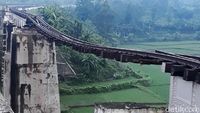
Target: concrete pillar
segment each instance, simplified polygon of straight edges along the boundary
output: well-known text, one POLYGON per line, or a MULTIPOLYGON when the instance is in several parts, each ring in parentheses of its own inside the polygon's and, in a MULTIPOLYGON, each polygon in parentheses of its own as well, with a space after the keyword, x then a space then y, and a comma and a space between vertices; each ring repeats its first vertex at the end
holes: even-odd
POLYGON ((191 112, 187 110, 192 110, 192 111, 192 113, 199 113, 200 111, 200 84, 197 83, 192 81, 186 81, 182 79, 184 78, 177 76, 173 76, 171 77, 170 88, 170 95, 169 106, 169 110, 171 110, 171 112, 169 113, 177 112, 186 113, 191 112), (172 111, 175 110, 177 111, 172 111))
POLYGON ((6 101, 0 92, 0 113, 14 113, 11 108, 9 104, 8 105, 8 101, 7 103, 6 101))
POLYGON ((194 82, 197 76, 198 79, 198 70, 194 69, 187 69, 186 66, 179 65, 175 65, 175 64, 168 62, 170 63, 163 63, 162 68, 163 72, 171 73, 170 84, 170 95, 168 111, 170 113, 200 113, 200 84, 199 84, 196 82, 194 82))
POLYGON ((2 85, 3 87, 2 81, 3 83, 2 78, 3 72, 1 71, 3 71, 2 69, 3 65, 2 67, 3 63, 3 53, 4 55, 3 48, 3 40, 4 36, 3 31, 3 12, 0 7, 0 89, 2 92, 2 85))
POLYGON ((15 28, 12 34, 12 55, 11 59, 12 63, 11 70, 11 104, 12 108, 15 113, 60 113, 59 88, 58 90, 58 76, 57 69, 56 60, 55 41, 49 41, 46 37, 42 35, 37 33, 34 29, 26 28, 21 29, 15 28))
POLYGON ((4 50, 3 63, 4 67, 3 65, 3 95, 5 99, 6 99, 9 104, 11 104, 10 101, 11 101, 10 92, 11 88, 10 90, 11 86, 10 88, 11 82, 11 75, 10 77, 11 71, 11 49, 12 41, 11 43, 12 38, 11 40, 12 36, 11 38, 12 28, 13 30, 12 24, 4 23, 3 32, 4 35, 3 36, 4 43, 3 46, 4 50))
MULTIPOLYGON (((3 14, 1 20, 0 35, 0 66, 0 79, 1 79, 0 83, 1 91, 3 91, 3 96, 0 91, 0 113, 14 113, 11 108, 10 105, 10 72, 11 66, 10 62, 11 58, 11 54, 9 53, 7 54, 8 51, 6 50, 7 48, 7 39, 10 38, 11 38, 12 26, 11 24, 5 23, 3 21, 3 14)), ((4 13, 0 13, 2 14, 4 13)), ((10 41, 9 43, 11 43, 10 41)))

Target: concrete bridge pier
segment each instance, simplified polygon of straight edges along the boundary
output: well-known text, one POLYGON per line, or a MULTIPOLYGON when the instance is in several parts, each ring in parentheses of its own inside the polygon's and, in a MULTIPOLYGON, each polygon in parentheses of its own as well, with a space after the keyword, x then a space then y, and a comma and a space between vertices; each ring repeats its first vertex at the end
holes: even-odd
POLYGON ((200 113, 200 98, 199 100, 200 94, 200 77, 200 73, 198 73, 199 69, 190 69, 185 66, 175 64, 167 62, 168 63, 163 63, 162 68, 163 72, 170 73, 171 73, 170 84, 170 90, 168 112, 171 113, 200 113))
POLYGON ((11 86, 10 87, 11 83, 11 78, 10 74, 11 70, 11 36, 13 29, 13 25, 10 23, 4 23, 3 26, 3 50, 4 52, 2 66, 2 73, 3 83, 3 87, 2 89, 4 98, 6 99, 10 106, 11 103, 10 102, 11 99, 10 94, 11 88, 10 90, 11 86))
POLYGON ((200 111, 200 98, 199 100, 200 94, 200 85, 198 83, 190 81, 187 81, 183 80, 183 78, 179 76, 172 76, 170 82, 170 92, 169 109, 170 113, 178 112, 185 113, 189 112, 194 113, 199 113, 200 111))
MULTIPOLYGON (((11 45, 10 51, 11 57, 7 57, 11 59, 10 67, 11 67, 9 74, 7 74, 4 80, 4 96, 11 104, 12 109, 16 113, 60 113, 60 102, 59 98, 58 79, 58 74, 57 70, 56 59, 55 42, 48 39, 44 36, 40 34, 33 28, 14 28, 12 34, 10 43, 11 45)), ((9 68, 9 65, 6 66, 9 68)))

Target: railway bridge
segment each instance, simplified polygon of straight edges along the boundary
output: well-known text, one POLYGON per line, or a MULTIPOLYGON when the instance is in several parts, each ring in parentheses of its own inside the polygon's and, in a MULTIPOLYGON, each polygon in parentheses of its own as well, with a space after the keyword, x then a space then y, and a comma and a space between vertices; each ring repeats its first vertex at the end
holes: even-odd
POLYGON ((62 45, 70 46, 73 49, 82 53, 89 53, 103 58, 112 59, 124 63, 128 62, 144 64, 146 65, 151 64, 161 65, 163 71, 167 73, 171 73, 170 94, 169 106, 196 107, 200 107, 200 57, 194 56, 176 54, 166 53, 161 51, 149 52, 144 51, 110 47, 89 43, 64 34, 54 28, 44 21, 40 16, 36 16, 13 8, 6 8, 3 13, 2 27, 3 51, 3 57, 2 61, 3 65, 2 69, 3 87, 3 95, 5 103, 5 112, 24 113, 60 113, 60 106, 58 84, 58 74, 56 60, 56 52, 55 47, 62 45))

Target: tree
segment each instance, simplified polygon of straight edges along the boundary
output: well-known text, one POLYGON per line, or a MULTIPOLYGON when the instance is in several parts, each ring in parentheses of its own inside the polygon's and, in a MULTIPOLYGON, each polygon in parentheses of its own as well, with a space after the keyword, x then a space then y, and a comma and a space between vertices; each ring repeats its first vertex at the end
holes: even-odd
MULTIPOLYGON (((64 56, 66 60, 73 68, 76 72, 78 77, 74 78, 74 82, 80 81, 78 83, 87 81, 88 82, 101 81, 106 80, 113 77, 113 75, 119 71, 120 72, 126 71, 126 68, 122 68, 122 66, 117 63, 112 61, 104 60, 93 55, 87 54, 82 54, 78 52, 74 51, 69 47, 60 47, 61 53, 64 53, 63 57, 64 56)), ((58 30, 63 31, 67 34, 76 38, 90 42, 98 43, 99 45, 99 42, 103 41, 101 36, 98 35, 91 25, 85 25, 86 23, 74 18, 75 17, 71 18, 70 17, 62 8, 56 7, 49 7, 42 9, 41 12, 43 15, 45 20, 52 25, 52 26, 57 28, 58 30)), ((125 76, 127 75, 123 75, 121 76, 125 76)))
POLYGON ((111 10, 109 5, 107 1, 104 1, 102 5, 101 4, 101 8, 99 12, 97 12, 97 13, 93 19, 93 22, 96 26, 99 32, 105 37, 107 36, 107 33, 111 32, 111 29, 113 26, 115 18, 114 12, 111 10))
POLYGON ((94 9, 94 3, 92 3, 92 0, 77 0, 76 5, 77 5, 76 10, 77 15, 80 19, 84 21, 88 19, 91 19, 91 16, 93 15, 91 15, 94 9))
POLYGON ((130 24, 133 18, 132 15, 133 17, 132 13, 133 13, 131 9, 131 4, 128 4, 127 8, 125 14, 126 12, 124 22, 126 24, 130 24))
POLYGON ((82 36, 83 28, 82 23, 79 22, 75 20, 74 25, 74 31, 73 36, 77 38, 80 38, 82 36))

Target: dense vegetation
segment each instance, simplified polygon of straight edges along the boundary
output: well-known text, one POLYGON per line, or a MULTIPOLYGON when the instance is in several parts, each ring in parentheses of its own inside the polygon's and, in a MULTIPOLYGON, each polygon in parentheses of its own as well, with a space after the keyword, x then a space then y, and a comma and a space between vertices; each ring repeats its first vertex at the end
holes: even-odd
MULTIPOLYGON (((141 78, 139 75, 135 74, 131 68, 121 63, 114 61, 98 58, 96 56, 89 54, 82 54, 72 50, 70 47, 63 46, 58 49, 62 52, 60 52, 71 65, 73 69, 77 72, 77 77, 69 79, 67 79, 68 84, 74 84, 87 82, 102 81, 109 80, 118 79, 130 76, 134 76, 136 78, 141 78)), ((102 36, 98 35, 91 25, 88 23, 84 23, 80 21, 70 14, 69 11, 56 6, 52 7, 47 7, 40 10, 40 12, 43 16, 46 21, 53 26, 68 35, 73 36, 82 40, 84 40, 93 43, 104 44, 104 40, 102 36)))
POLYGON ((119 83, 110 84, 104 85, 106 84, 102 85, 87 86, 83 87, 74 87, 76 88, 70 87, 65 87, 67 88, 60 87, 60 95, 69 95, 86 94, 91 94, 102 93, 114 91, 128 89, 133 88, 137 88, 137 87, 142 85, 143 86, 149 86, 151 84, 149 78, 140 79, 136 79, 134 78, 133 80, 119 83))
POLYGON ((50 0, 2 0, 2 3, 8 3, 39 4, 59 4, 66 7, 66 9, 73 9, 71 14, 74 16, 77 16, 78 19, 82 21, 90 24, 96 32, 102 36, 107 44, 114 46, 118 45, 123 44, 147 41, 185 40, 199 40, 200 28, 200 17, 199 10, 200 12, 199 4, 198 0, 56 0, 58 1, 53 0, 49 1, 50 0))
POLYGON ((200 9, 197 4, 197 1, 193 0, 189 1, 185 0, 135 0, 128 1, 120 0, 104 0, 106 1, 98 0, 77 0, 77 7, 75 11, 78 17, 83 21, 91 21, 96 27, 99 33, 114 45, 122 44, 133 43, 141 41, 155 41, 178 40, 183 40, 200 39, 199 35, 200 25, 200 15, 199 13, 200 9))

